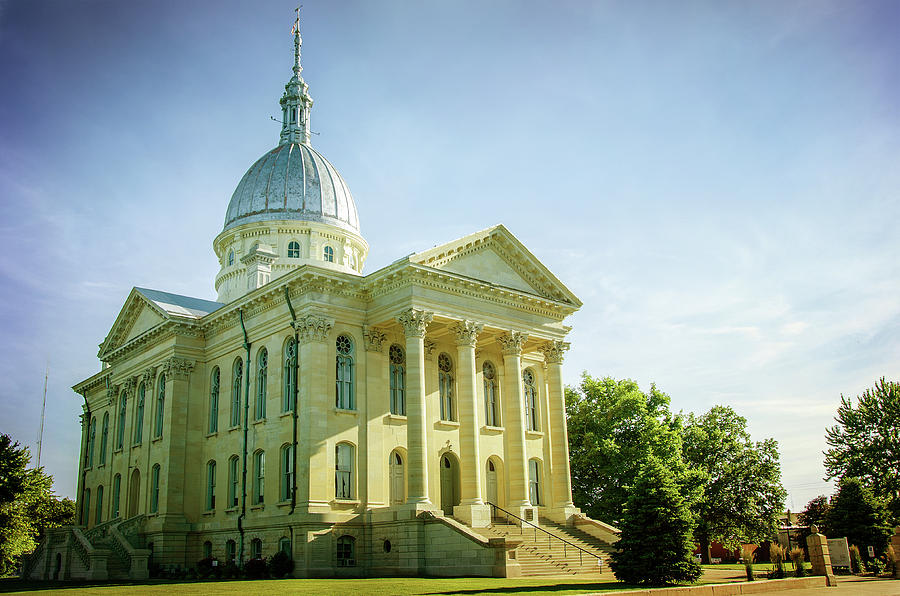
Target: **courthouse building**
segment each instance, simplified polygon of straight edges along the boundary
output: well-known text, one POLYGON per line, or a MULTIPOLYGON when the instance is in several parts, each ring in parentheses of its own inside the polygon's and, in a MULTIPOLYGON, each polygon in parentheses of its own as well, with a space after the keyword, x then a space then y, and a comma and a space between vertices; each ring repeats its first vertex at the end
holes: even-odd
POLYGON ((148 564, 189 568, 205 557, 242 562, 282 550, 294 557, 296 576, 363 575, 517 575, 516 542, 479 532, 498 516, 522 524, 586 524, 596 534, 605 528, 581 516, 572 503, 561 368, 569 329, 564 322, 582 303, 501 224, 398 260, 375 272, 363 274, 368 248, 351 192, 336 168, 310 144, 311 98, 301 73, 299 32, 295 33, 293 74, 280 101, 283 122, 278 145, 253 164, 239 183, 225 211, 224 228, 212 244, 221 267, 215 279, 217 302, 134 287, 99 350, 103 370, 73 387, 84 399, 77 496, 78 526, 52 532, 25 567, 31 577, 144 577, 148 564))

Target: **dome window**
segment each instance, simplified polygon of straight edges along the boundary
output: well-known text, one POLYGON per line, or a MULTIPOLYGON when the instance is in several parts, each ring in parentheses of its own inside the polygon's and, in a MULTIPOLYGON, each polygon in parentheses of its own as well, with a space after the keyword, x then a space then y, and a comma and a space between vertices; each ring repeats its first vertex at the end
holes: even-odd
POLYGON ((227 261, 228 266, 230 266, 234 265, 235 256, 233 250, 230 250, 228 254, 227 261))
POLYGON ((288 258, 300 258, 300 247, 299 243, 295 241, 291 241, 288 246, 287 254, 288 258))
POLYGON ((334 249, 330 246, 324 246, 323 257, 324 261, 330 262, 334 263, 334 249))

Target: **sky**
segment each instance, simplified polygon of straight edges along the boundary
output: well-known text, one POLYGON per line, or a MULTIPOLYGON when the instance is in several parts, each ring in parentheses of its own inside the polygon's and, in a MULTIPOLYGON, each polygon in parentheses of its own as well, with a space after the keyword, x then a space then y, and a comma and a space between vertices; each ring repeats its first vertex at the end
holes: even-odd
MULTIPOLYGON (((370 252, 364 271, 371 273, 406 255, 502 222, 585 303, 566 323, 573 325, 564 381, 577 385, 582 372, 655 384, 670 396, 672 410, 701 413, 720 403, 746 417, 753 438, 778 440, 789 509, 796 511, 832 486, 823 480, 824 433, 843 395, 855 397, 882 377, 898 380, 900 338, 900 189, 900 3, 892 1, 474 1, 306 1, 303 8, 303 73, 313 97, 313 145, 336 166, 352 190, 370 252)), ((55 477, 58 494, 75 497, 82 399, 70 387, 100 370, 96 353, 133 285, 215 300, 213 239, 221 230, 230 195, 249 166, 278 142, 279 100, 292 63, 293 2, 48 0, 0 0, 0 358, 0 430, 37 452, 45 371, 49 372, 41 464, 55 477)))

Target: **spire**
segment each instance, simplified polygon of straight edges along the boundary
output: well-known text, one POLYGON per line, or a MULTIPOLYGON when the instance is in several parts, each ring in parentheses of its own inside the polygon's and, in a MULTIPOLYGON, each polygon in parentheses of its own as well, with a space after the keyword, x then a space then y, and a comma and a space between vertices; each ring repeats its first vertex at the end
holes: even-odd
POLYGON ((310 144, 309 116, 313 101, 308 92, 308 86, 302 78, 301 53, 302 40, 300 33, 300 6, 296 10, 297 15, 292 30, 294 37, 294 58, 293 75, 285 87, 285 91, 280 101, 282 109, 282 128, 280 136, 280 144, 295 143, 310 144))

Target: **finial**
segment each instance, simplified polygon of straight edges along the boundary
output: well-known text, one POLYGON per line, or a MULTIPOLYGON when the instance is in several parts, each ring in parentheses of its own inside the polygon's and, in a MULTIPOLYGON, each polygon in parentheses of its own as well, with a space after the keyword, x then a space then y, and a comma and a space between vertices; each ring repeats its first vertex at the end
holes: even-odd
POLYGON ((292 29, 292 33, 294 37, 294 64, 292 68, 293 75, 285 87, 285 92, 280 101, 283 116, 280 140, 281 144, 297 142, 308 145, 310 140, 309 121, 309 112, 313 102, 308 92, 308 87, 302 77, 301 54, 302 39, 300 33, 301 22, 300 18, 302 5, 295 8, 296 16, 292 29))
POLYGON ((295 10, 296 14, 296 18, 292 28, 292 34, 294 37, 295 62, 294 71, 298 76, 301 71, 302 73, 301 58, 301 50, 302 40, 300 32, 300 16, 302 5, 298 5, 295 10))

